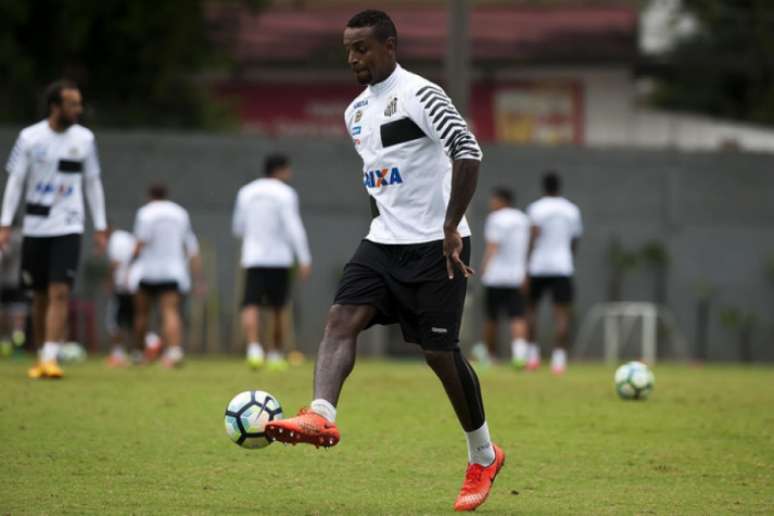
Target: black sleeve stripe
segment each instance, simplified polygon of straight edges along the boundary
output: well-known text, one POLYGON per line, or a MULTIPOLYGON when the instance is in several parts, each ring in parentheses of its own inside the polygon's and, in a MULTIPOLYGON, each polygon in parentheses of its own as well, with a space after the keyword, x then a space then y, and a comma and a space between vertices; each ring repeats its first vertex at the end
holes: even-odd
POLYGON ((430 101, 434 100, 438 100, 449 101, 449 99, 447 96, 431 91, 421 98, 419 102, 426 106, 430 101))
POLYGON ((443 91, 439 88, 435 86, 431 85, 428 85, 423 87, 418 90, 416 96, 420 97, 423 102, 426 99, 422 98, 423 94, 427 95, 426 92, 434 92, 439 94, 444 95, 443 91))
POLYGON ((463 147, 458 147, 455 151, 455 155, 463 154, 468 152, 476 156, 480 155, 479 154, 479 150, 476 148, 468 146, 461 146, 463 147))
POLYGON ((429 116, 432 117, 436 114, 438 110, 442 109, 451 108, 452 106, 447 102, 442 102, 437 105, 431 110, 429 112, 429 116))
POLYGON ((448 124, 455 124, 464 125, 464 121, 459 118, 455 116, 447 116, 436 125, 436 129, 438 133, 445 130, 448 124))
POLYGON ((459 115, 456 111, 450 109, 446 109, 440 111, 432 120, 433 124, 437 127, 439 126, 439 123, 444 122, 450 118, 452 118, 458 121, 463 122, 462 118, 459 115))
POLYGON ((458 127, 463 129, 466 127, 462 124, 456 123, 451 123, 440 136, 442 140, 446 140, 446 137, 450 132, 453 128, 458 127))
POLYGON ((434 98, 424 105, 426 111, 429 111, 438 106, 449 106, 449 103, 447 99, 435 98, 434 98))

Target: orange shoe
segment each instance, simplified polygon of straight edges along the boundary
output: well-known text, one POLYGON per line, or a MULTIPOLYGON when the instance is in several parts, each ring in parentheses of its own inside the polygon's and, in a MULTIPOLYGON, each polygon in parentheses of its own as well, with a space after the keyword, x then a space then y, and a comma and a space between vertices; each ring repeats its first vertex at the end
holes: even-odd
POLYGON ((27 374, 28 378, 33 379, 40 379, 46 377, 46 372, 44 367, 42 363, 38 363, 33 367, 28 370, 27 374))
POLYGON ((57 362, 53 361, 41 364, 45 371, 45 377, 54 379, 58 379, 63 378, 64 374, 57 362))
POLYGON ((317 447, 333 447, 340 441, 340 435, 336 425, 308 408, 302 408, 296 417, 274 421, 266 424, 264 433, 272 440, 291 444, 304 443, 311 444, 317 447))
POLYGON ((485 467, 479 464, 469 464, 466 473, 464 482, 459 494, 454 505, 455 511, 472 511, 485 502, 488 496, 494 481, 505 461, 505 455, 501 448, 494 444, 495 460, 490 466, 485 467))

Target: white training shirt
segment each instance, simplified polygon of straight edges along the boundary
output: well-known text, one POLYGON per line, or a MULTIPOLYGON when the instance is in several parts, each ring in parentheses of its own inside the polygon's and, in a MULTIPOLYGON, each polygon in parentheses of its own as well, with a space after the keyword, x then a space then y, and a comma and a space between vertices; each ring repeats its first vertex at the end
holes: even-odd
POLYGON ((133 288, 141 281, 156 283, 175 281, 183 293, 190 290, 191 283, 189 269, 189 259, 198 254, 198 241, 192 229, 188 212, 178 204, 168 200, 156 200, 148 203, 139 209, 136 216, 134 237, 145 245, 136 261, 137 272, 131 274, 132 278, 130 282, 133 288))
POLYGON ((487 244, 492 243, 497 244, 497 251, 490 259, 482 277, 482 283, 489 287, 520 287, 525 279, 530 226, 527 216, 521 210, 507 207, 494 211, 488 215, 485 225, 485 237, 487 244))
POLYGON ((540 233, 535 242, 529 265, 529 274, 535 276, 571 276, 574 272, 573 256, 571 246, 573 240, 580 237, 582 233, 582 225, 580 211, 577 206, 565 198, 557 196, 545 196, 530 205, 526 211, 532 225, 539 227, 540 233))
MULTIPOLYGON (((372 220, 367 239, 376 243, 393 244, 414 244, 444 239, 443 225, 451 190, 452 160, 469 159, 482 160, 482 153, 476 140, 444 91, 437 85, 398 66, 385 81, 367 87, 345 110, 345 124, 363 161, 363 184, 378 210, 378 215, 372 220)), ((471 232, 464 216, 457 228, 462 236, 469 236, 471 232)))
POLYGON ((241 260, 242 267, 290 267, 294 262, 294 256, 301 265, 310 265, 311 259, 307 238, 300 215, 298 196, 294 189, 279 179, 273 178, 260 178, 240 188, 237 196, 233 217, 233 232, 236 237, 243 238, 241 260))
POLYGON ((29 236, 56 236, 83 232, 85 219, 83 197, 84 188, 90 205, 95 229, 104 231, 106 224, 103 191, 100 178, 100 167, 93 133, 88 128, 75 124, 60 133, 51 129, 46 119, 22 130, 14 146, 6 167, 9 174, 0 221, 0 225, 6 226, 10 225, 19 202, 22 186, 26 178, 26 204, 23 228, 23 234, 29 236))
POLYGON ((113 274, 114 290, 118 293, 127 293, 131 292, 130 283, 130 268, 132 267, 133 257, 136 246, 136 240, 132 234, 127 231, 121 230, 116 230, 111 233, 107 248, 108 259, 115 267, 113 274))

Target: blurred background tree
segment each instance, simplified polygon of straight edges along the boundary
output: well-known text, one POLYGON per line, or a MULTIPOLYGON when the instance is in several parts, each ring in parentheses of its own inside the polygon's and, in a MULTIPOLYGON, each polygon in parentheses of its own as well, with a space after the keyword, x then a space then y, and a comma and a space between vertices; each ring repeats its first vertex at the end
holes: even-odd
MULTIPOLYGON (((43 115, 41 92, 49 82, 61 77, 73 78, 81 86, 87 103, 86 120, 92 125, 215 128, 227 126, 233 121, 232 110, 209 93, 200 77, 203 72, 228 66, 226 59, 207 39, 205 4, 204 0, 172 0, 160 2, 153 0, 80 0, 74 3, 55 0, 1 0, 0 5, 0 58, 4 76, 0 84, 0 123, 27 124, 43 115)), ((264 0, 240 0, 253 9, 261 8, 264 0)))
POLYGON ((698 24, 697 30, 682 38, 666 58, 668 66, 660 72, 661 80, 653 99, 656 104, 666 109, 693 111, 719 117, 764 124, 774 124, 774 3, 769 0, 682 0, 683 11, 695 17, 698 24))

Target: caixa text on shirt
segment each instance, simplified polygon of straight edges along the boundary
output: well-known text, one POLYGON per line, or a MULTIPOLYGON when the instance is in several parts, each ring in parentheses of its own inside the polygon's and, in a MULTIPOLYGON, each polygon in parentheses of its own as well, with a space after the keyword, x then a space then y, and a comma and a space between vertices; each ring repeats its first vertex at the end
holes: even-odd
POLYGON ((398 184, 402 184, 403 181, 398 167, 393 167, 391 168, 383 168, 381 169, 368 171, 364 173, 363 183, 366 188, 380 188, 386 186, 398 184))

